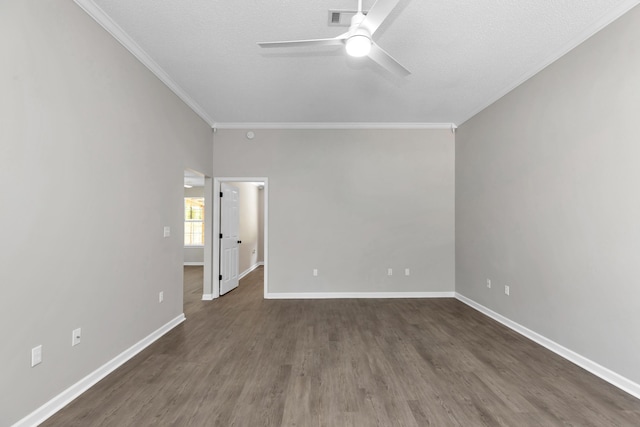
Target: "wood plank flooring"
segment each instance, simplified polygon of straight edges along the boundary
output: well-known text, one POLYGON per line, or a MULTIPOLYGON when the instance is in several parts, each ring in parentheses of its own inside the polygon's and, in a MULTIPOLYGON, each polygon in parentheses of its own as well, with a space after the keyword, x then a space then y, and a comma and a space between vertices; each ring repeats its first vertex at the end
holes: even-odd
POLYGON ((48 420, 43 426, 453 426, 640 426, 640 401, 481 314, 454 299, 360 300, 263 300, 262 269, 256 270, 242 280, 239 288, 212 302, 201 302, 202 267, 185 267, 185 308, 187 320, 48 420))

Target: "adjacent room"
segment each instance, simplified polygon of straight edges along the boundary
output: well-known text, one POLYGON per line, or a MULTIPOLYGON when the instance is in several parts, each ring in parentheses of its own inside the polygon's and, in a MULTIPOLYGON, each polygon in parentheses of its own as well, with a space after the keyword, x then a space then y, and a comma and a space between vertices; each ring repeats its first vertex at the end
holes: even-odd
POLYGON ((5 341, 0 349, 0 426, 136 426, 143 425, 226 426, 468 426, 640 426, 640 286, 640 213, 637 116, 640 112, 640 1, 620 0, 546 2, 374 0, 280 2, 112 0, 7 0, 0 3, 0 192, 3 202, 0 208, 0 317, 5 341))

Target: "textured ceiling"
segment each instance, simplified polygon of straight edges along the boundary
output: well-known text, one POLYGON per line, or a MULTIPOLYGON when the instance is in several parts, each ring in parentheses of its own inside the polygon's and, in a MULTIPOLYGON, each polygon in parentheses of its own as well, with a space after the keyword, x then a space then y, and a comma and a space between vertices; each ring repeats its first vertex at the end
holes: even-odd
MULTIPOLYGON (((229 127, 262 123, 399 123, 403 124, 446 123, 460 124, 628 10, 640 1, 616 0, 554 0, 534 1, 480 0, 402 0, 374 36, 375 41, 413 73, 403 79, 390 74, 367 58, 348 58, 341 47, 260 49, 255 42, 332 37, 344 32, 345 28, 328 26, 328 9, 355 9, 357 0, 273 1, 239 0, 75 0, 79 4, 142 60, 212 126, 229 127)), ((373 5, 373 0, 363 0, 365 10, 373 5)))

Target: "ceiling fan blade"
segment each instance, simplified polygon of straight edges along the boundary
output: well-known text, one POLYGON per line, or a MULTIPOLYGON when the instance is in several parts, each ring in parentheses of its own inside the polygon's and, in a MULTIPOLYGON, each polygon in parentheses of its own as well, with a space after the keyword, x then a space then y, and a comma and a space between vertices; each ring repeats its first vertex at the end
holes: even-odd
POLYGON ((315 46, 339 46, 344 44, 344 35, 332 38, 303 40, 287 41, 265 42, 260 42, 256 43, 263 48, 284 47, 292 47, 315 46))
POLYGON ((359 26, 365 28, 372 36, 374 33, 395 7, 398 4, 399 0, 377 0, 366 15, 365 19, 359 26))
POLYGON ((370 51, 368 55, 370 59, 371 59, 389 71, 401 76, 407 76, 412 73, 408 70, 375 43, 372 43, 370 51))

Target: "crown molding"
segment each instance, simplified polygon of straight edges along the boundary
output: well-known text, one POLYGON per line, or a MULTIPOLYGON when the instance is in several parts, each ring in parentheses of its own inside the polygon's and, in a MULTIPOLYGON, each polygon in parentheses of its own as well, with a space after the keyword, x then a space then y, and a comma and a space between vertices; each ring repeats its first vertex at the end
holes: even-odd
POLYGON ((214 120, 205 112, 203 108, 188 95, 178 84, 174 82, 164 70, 117 24, 97 5, 91 0, 74 0, 74 2, 109 33, 119 42, 157 77, 201 118, 210 126, 214 128, 214 120))
POLYGON ((503 89, 476 108, 465 115, 458 121, 461 125, 500 99, 562 57, 623 15, 636 6, 640 4, 640 0, 624 0, 607 14, 597 20, 551 55, 537 66, 527 72, 503 89))
POLYGON ((301 122, 297 123, 275 122, 271 123, 265 122, 249 123, 216 123, 212 126, 216 129, 271 129, 280 130, 284 129, 291 130, 325 130, 372 129, 439 129, 454 130, 458 127, 453 123, 419 123, 415 122, 407 123, 384 123, 362 122, 301 122))

